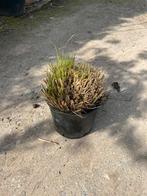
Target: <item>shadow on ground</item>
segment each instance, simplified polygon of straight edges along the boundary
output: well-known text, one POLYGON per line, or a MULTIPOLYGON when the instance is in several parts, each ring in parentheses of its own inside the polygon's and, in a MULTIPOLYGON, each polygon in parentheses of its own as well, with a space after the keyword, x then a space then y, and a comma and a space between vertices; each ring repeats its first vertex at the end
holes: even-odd
MULTIPOLYGON (((43 20, 40 17, 40 24, 32 30, 32 27, 27 29, 29 26, 29 20, 26 29, 22 29, 0 33, 0 45, 2 49, 0 52, 0 63, 1 81, 3 81, 0 86, 0 101, 2 102, 1 111, 9 109, 23 102, 30 102, 34 91, 38 91, 40 87, 39 86, 42 76, 43 70, 41 73, 37 73, 40 68, 48 64, 49 59, 55 58, 55 52, 52 42, 59 47, 64 46, 67 40, 73 35, 75 37, 69 46, 65 50, 71 51, 75 51, 82 47, 91 40, 101 40, 111 33, 119 25, 124 23, 129 19, 147 12, 147 7, 144 5, 146 1, 134 1, 134 3, 125 4, 106 3, 96 3, 95 9, 92 4, 96 2, 95 0, 90 3, 85 2, 82 0, 75 6, 76 2, 72 5, 72 1, 65 1, 63 10, 69 6, 73 5, 72 11, 79 12, 73 16, 68 13, 72 20, 64 20, 64 16, 58 16, 62 19, 56 18, 59 23, 58 27, 54 28, 54 21, 43 20), (82 5, 84 10, 77 10, 77 6, 80 9, 80 2, 82 5), (65 26, 69 27, 65 32, 65 26), (95 18, 97 18, 97 22, 95 22, 95 18)), ((108 40, 109 43, 116 44, 121 40, 114 39, 112 40, 108 40)), ((99 48, 99 53, 102 52, 103 48, 99 48)), ((45 14, 50 11, 48 10, 44 9, 45 14)), ((145 51, 142 55, 140 56, 146 56, 145 51)), ((36 14, 33 19, 35 21, 36 14)))
POLYGON ((50 120, 46 120, 46 121, 41 122, 37 124, 34 126, 30 127, 23 132, 21 133, 15 133, 8 135, 7 135, 0 139, 0 153, 4 153, 5 152, 10 151, 17 147, 19 150, 19 145, 20 145, 24 144, 26 149, 29 149, 29 145, 28 144, 40 138, 41 137, 49 136, 54 131, 54 127, 52 122, 50 120))
POLYGON ((136 122, 137 122, 141 119, 145 118, 145 115, 147 111, 147 99, 142 100, 142 95, 146 92, 144 83, 147 79, 147 70, 143 70, 138 73, 132 73, 129 71, 130 67, 133 68, 133 64, 135 67, 135 61, 124 62, 120 62, 112 61, 109 57, 100 57, 94 60, 98 63, 101 62, 104 66, 108 64, 112 67, 108 69, 109 76, 108 80, 110 84, 115 81, 119 82, 121 89, 122 89, 120 93, 116 92, 113 88, 110 91, 108 100, 105 105, 100 108, 98 112, 95 126, 93 131, 103 131, 107 130, 110 137, 118 138, 116 144, 123 146, 130 154, 134 160, 141 162, 147 162, 147 147, 146 142, 142 136, 136 134, 140 131, 143 135, 142 129, 146 130, 146 124, 142 123, 139 128, 136 122), (111 77, 115 75, 115 78, 111 77))
MULTIPOLYGON (((0 52, 0 75, 3 82, 0 87, 0 100, 2 104, 2 111, 6 111, 24 102, 31 102, 30 93, 39 89, 38 81, 42 79, 41 73, 36 71, 40 70, 55 53, 53 48, 50 43, 53 42, 59 47, 64 45, 68 38, 74 34, 76 34, 75 38, 69 46, 67 50, 70 51, 77 51, 92 40, 102 40, 113 31, 119 25, 127 22, 127 20, 140 15, 146 12, 147 8, 144 0, 143 3, 132 3, 128 6, 110 3, 98 3, 92 2, 92 4, 83 4, 83 10, 79 10, 77 14, 69 15, 69 19, 65 19, 62 17, 57 19, 56 25, 52 22, 43 21, 34 31, 32 29, 27 32, 27 30, 20 33, 17 30, 9 33, 0 35, 0 44, 2 49, 0 52), (95 3, 96 6, 91 5, 95 3)), ((110 137, 118 136, 117 144, 123 146, 135 160, 142 162, 147 162, 147 151, 145 143, 135 136, 136 128, 128 121, 132 117, 138 119, 144 116, 147 110, 147 100, 141 100, 141 95, 144 91, 145 87, 143 83, 147 78, 147 71, 145 70, 135 73, 130 71, 139 59, 146 59, 146 51, 141 52, 136 59, 122 62, 111 59, 108 55, 102 55, 101 53, 107 49, 103 48, 90 48, 94 53, 95 58, 91 60, 92 63, 97 65, 101 64, 108 75, 108 85, 115 81, 121 82, 122 92, 119 94, 113 91, 112 92, 107 103, 98 114, 94 131, 102 131, 108 127, 110 137)), ((46 121, 35 125, 34 127, 28 129, 21 135, 16 134, 4 137, 0 144, 0 152, 11 150, 15 147, 17 143, 21 144, 35 140, 40 135, 49 134, 49 131, 43 126, 47 123, 46 121)), ((108 44, 119 44, 120 40, 116 39, 108 40, 108 44)), ((133 28, 128 26, 128 32, 133 30, 133 28)), ((87 53, 86 49, 83 53, 87 53)))

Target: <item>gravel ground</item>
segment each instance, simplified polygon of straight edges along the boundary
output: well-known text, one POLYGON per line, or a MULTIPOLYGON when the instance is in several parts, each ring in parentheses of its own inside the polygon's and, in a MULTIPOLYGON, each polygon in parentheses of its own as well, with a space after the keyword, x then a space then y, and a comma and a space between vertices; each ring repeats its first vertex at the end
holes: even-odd
POLYGON ((134 1, 134 3, 106 3, 101 3, 95 0, 89 1, 76 0, 75 3, 69 1, 61 6, 48 9, 46 8, 27 17, 13 19, 1 18, 1 21, 5 21, 4 26, 0 32, 0 196, 6 196, 108 196, 147 196, 147 190, 147 74, 147 4, 143 1, 134 1), (55 59, 55 52, 52 42, 59 47, 64 47, 66 52, 71 52, 75 54, 78 61, 82 60, 93 63, 96 66, 102 67, 106 74, 108 87, 111 93, 107 103, 99 109, 92 133, 82 139, 72 140, 64 138, 55 131, 50 112, 48 107, 40 95, 40 85, 49 61, 55 59), (121 93, 116 92, 111 86, 112 82, 119 82, 121 89, 121 93), (68 38, 73 38, 67 45, 68 38))

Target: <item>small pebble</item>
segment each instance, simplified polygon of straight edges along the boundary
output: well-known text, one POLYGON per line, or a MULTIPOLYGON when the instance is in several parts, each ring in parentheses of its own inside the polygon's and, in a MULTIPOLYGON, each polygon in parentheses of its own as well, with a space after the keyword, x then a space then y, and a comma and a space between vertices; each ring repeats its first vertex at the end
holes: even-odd
POLYGON ((9 117, 7 117, 8 121, 11 122, 13 120, 9 117))
POLYGON ((23 74, 25 75, 23 76, 26 76, 30 74, 27 72, 23 74))
POLYGON ((36 103, 34 105, 33 103, 33 108, 37 108, 41 106, 40 105, 36 103))
POLYGON ((114 82, 113 81, 112 86, 117 92, 120 92, 120 86, 118 82, 114 82))

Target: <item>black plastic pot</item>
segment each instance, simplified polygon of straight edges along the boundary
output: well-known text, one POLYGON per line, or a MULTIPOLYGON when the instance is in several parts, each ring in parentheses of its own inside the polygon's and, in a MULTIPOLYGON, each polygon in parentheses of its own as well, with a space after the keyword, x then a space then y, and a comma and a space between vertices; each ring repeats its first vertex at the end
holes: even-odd
POLYGON ((11 16, 18 16, 23 14, 24 12, 24 8, 25 0, 0 0, 0 15, 11 16))
POLYGON ((80 138, 88 134, 91 130, 92 129, 96 114, 97 110, 97 109, 91 111, 86 114, 85 114, 81 117, 76 115, 72 113, 65 113, 57 110, 51 107, 50 108, 55 125, 57 129, 57 133, 58 131, 62 136, 73 139, 80 138))

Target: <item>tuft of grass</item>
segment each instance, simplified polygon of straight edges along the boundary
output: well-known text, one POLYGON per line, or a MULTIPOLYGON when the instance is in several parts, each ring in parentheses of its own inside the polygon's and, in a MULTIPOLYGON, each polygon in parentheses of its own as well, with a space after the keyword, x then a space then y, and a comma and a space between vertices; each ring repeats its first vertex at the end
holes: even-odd
POLYGON ((42 85, 42 91, 45 98, 49 106, 51 106, 61 111, 66 112, 71 112, 79 114, 85 113, 89 110, 93 109, 99 105, 100 105, 102 101, 105 96, 104 83, 104 75, 102 71, 87 64, 82 63, 78 64, 75 62, 75 58, 67 55, 57 55, 56 63, 50 65, 45 79, 42 85))

